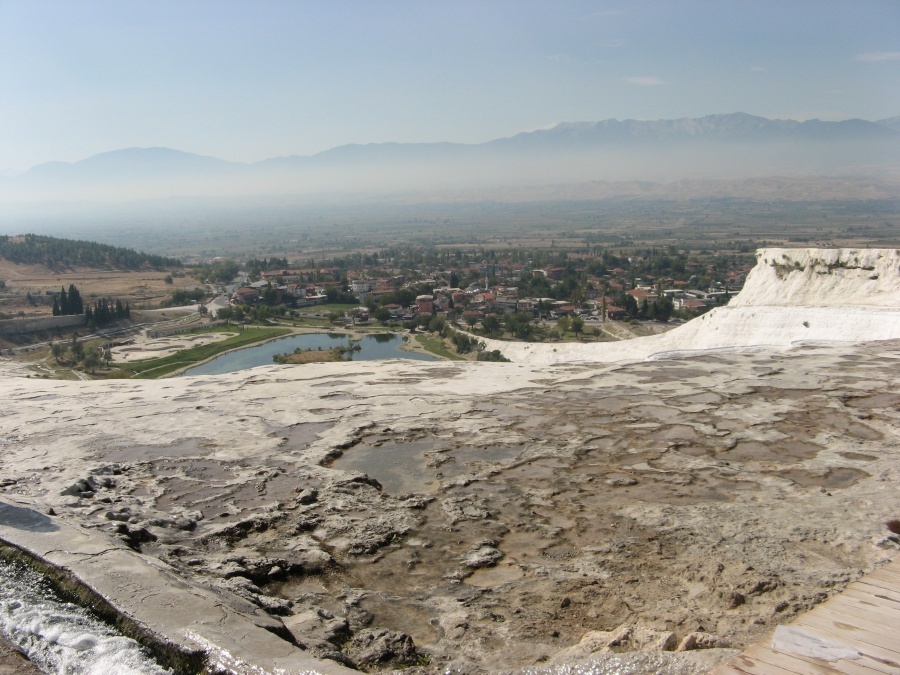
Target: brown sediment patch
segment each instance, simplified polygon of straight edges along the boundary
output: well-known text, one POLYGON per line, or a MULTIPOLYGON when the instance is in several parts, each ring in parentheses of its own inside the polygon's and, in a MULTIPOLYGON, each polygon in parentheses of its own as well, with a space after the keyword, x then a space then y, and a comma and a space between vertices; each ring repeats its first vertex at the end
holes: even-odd
POLYGON ((771 386, 755 386, 753 389, 754 393, 770 401, 780 400, 793 401, 809 401, 811 398, 810 407, 815 406, 817 399, 821 407, 827 406, 827 401, 819 388, 804 388, 787 386, 783 387, 771 386))
POLYGON ((863 396, 849 397, 843 402, 846 406, 851 408, 866 409, 879 408, 900 409, 900 394, 888 392, 884 392, 863 396))
POLYGON ((694 428, 690 426, 681 424, 677 424, 664 427, 656 431, 649 433, 646 437, 657 440, 681 440, 692 441, 698 439, 698 434, 694 428))
POLYGON ((286 428, 279 428, 278 432, 284 439, 283 443, 287 450, 296 450, 306 448, 313 444, 318 438, 321 433, 333 427, 332 423, 315 422, 317 423, 299 423, 286 428))
POLYGON ((495 566, 477 570, 470 576, 466 578, 465 583, 480 588, 492 588, 521 579, 525 574, 515 562, 511 560, 503 560, 495 566))
POLYGON ((717 457, 731 461, 750 462, 789 462, 814 458, 825 448, 816 444, 801 440, 787 438, 774 441, 764 442, 749 440, 737 441, 734 446, 723 452, 718 453, 717 457))
POLYGON ((358 603, 360 607, 378 618, 379 625, 410 635, 417 646, 427 647, 437 642, 439 636, 438 631, 430 624, 434 614, 426 607, 422 607, 408 601, 400 602, 401 598, 386 596, 379 594, 369 594, 358 603))
POLYGON ((650 365, 643 365, 639 368, 634 368, 634 374, 638 376, 638 381, 643 384, 655 384, 671 382, 681 382, 704 377, 707 373, 707 369, 685 366, 671 365, 665 365, 660 362, 655 362, 650 365))
POLYGON ((166 446, 139 446, 123 447, 103 454, 103 461, 118 462, 145 462, 152 461, 162 458, 199 457, 208 454, 210 450, 209 442, 205 439, 197 438, 191 438, 166 446))
POLYGON ((460 446, 433 457, 431 463, 438 467, 444 479, 467 473, 476 473, 483 470, 504 466, 515 461, 516 457, 524 450, 524 444, 479 447, 471 446, 460 446))
POLYGON ((720 403, 725 398, 721 395, 713 392, 704 392, 686 396, 679 394, 666 398, 666 403, 681 410, 692 409, 698 409, 703 410, 712 408, 716 404, 720 403))
POLYGON ((528 481, 537 480, 548 480, 554 477, 558 470, 569 467, 568 463, 553 458, 530 459, 503 472, 507 482, 523 481, 521 483, 527 485, 528 481))
POLYGON ((642 404, 629 409, 630 413, 641 418, 655 421, 668 422, 673 422, 683 417, 683 414, 678 408, 661 405, 654 405, 642 404))
POLYGON ((294 498, 298 493, 311 484, 308 478, 301 477, 279 465, 271 465, 251 470, 239 463, 228 463, 202 459, 179 459, 169 458, 154 462, 151 466, 151 473, 157 477, 160 490, 155 499, 155 509, 162 514, 177 513, 186 509, 201 513, 204 521, 243 517, 261 510, 269 504, 294 498))
POLYGON ((839 467, 820 470, 788 469, 776 472, 778 476, 788 479, 804 487, 817 487, 838 489, 850 487, 859 481, 870 476, 867 472, 858 469, 846 467, 839 467))
POLYGON ((811 433, 818 433, 822 431, 831 431, 840 435, 867 441, 878 441, 885 437, 880 431, 859 420, 847 411, 823 406, 811 406, 801 411, 795 411, 784 414, 784 421, 776 427, 787 435, 794 435, 797 429, 809 429, 811 433))
POLYGON ((845 436, 867 441, 880 440, 884 437, 882 433, 876 429, 860 421, 843 411, 831 411, 831 414, 823 415, 819 422, 819 428, 829 429, 845 436))
POLYGON ((438 378, 453 378, 465 372, 463 369, 444 366, 430 366, 427 371, 428 376, 438 378))
POLYGON ((686 443, 684 444, 678 444, 678 450, 679 452, 692 457, 715 457, 720 450, 720 447, 698 443, 686 443))
POLYGON ((839 452, 838 454, 847 459, 861 461, 874 461, 878 459, 876 456, 862 453, 847 451, 849 452, 839 452))
POLYGON ((324 596, 330 592, 326 585, 323 576, 296 576, 290 578, 285 581, 277 581, 267 585, 267 590, 281 597, 294 600, 298 600, 310 596, 324 596))

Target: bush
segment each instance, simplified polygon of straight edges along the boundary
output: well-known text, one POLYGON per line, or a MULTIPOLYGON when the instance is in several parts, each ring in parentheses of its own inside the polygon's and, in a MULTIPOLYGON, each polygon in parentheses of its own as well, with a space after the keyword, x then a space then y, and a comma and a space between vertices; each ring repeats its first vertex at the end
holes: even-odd
POLYGON ((511 362, 508 358, 504 357, 499 350, 485 351, 484 350, 478 352, 476 356, 476 361, 503 362, 511 362))
POLYGON ((191 290, 179 289, 172 292, 171 297, 161 303, 161 307, 174 307, 192 304, 200 301, 204 299, 206 294, 203 289, 195 289, 191 290))

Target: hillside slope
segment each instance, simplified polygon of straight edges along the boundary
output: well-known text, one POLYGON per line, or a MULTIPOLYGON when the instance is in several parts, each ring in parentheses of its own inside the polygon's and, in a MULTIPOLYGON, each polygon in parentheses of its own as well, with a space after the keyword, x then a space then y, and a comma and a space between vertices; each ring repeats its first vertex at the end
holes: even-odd
POLYGON ((751 350, 766 348, 784 349, 804 343, 835 342, 861 342, 900 338, 900 249, 776 249, 758 250, 756 266, 748 276, 743 290, 725 307, 718 308, 676 329, 664 334, 615 343, 530 344, 485 340, 488 349, 498 349, 514 362, 544 364, 563 362, 613 362, 649 359, 684 353, 751 350))

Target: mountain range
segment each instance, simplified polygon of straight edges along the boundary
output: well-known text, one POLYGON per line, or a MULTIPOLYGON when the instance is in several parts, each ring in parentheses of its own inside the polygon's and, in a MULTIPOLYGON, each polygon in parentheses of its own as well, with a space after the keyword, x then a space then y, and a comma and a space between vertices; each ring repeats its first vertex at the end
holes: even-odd
POLYGON ((735 112, 692 119, 645 121, 635 120, 563 123, 546 130, 527 132, 479 144, 435 143, 391 143, 343 145, 311 156, 289 155, 246 164, 165 148, 131 148, 102 153, 74 163, 54 162, 39 165, 18 176, 0 176, 0 202, 27 202, 46 200, 117 201, 178 196, 244 196, 328 193, 389 193, 556 184, 603 180, 645 180, 661 182, 700 178, 740 178, 781 175, 845 175, 896 164, 900 158, 900 116, 873 122, 856 119, 835 122, 775 120, 735 112))

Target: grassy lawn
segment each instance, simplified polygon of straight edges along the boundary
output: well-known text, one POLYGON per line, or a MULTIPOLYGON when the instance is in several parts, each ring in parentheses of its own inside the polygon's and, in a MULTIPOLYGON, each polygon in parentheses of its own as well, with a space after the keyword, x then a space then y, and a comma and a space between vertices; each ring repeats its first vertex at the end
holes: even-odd
POLYGON ((299 308, 296 310, 299 315, 307 315, 320 314, 324 316, 333 311, 344 312, 354 308, 359 307, 359 304, 323 304, 321 305, 317 305, 299 308))
MULTIPOLYGON (((218 342, 189 348, 166 357, 137 361, 124 365, 120 372, 125 377, 131 376, 146 379, 154 379, 213 357, 229 350, 247 346, 291 333, 290 329, 276 328, 251 328, 242 330, 239 334, 218 342)), ((199 333, 222 332, 232 332, 237 328, 233 326, 224 326, 213 329, 206 329, 195 331, 199 333)))
POLYGON ((448 349, 441 338, 436 338, 430 335, 417 335, 415 338, 427 351, 438 356, 451 360, 465 360, 464 358, 453 352, 448 349))

